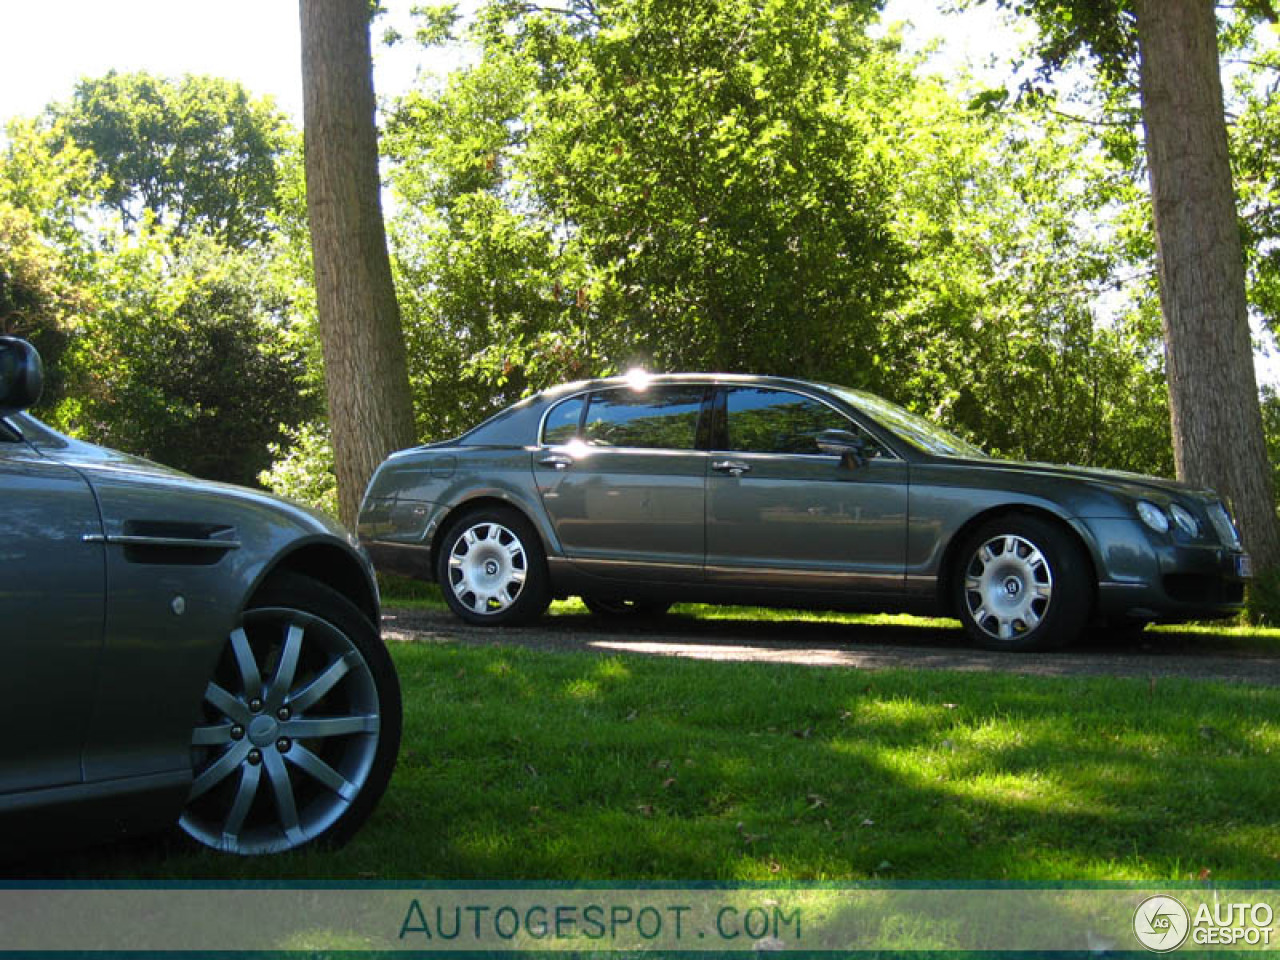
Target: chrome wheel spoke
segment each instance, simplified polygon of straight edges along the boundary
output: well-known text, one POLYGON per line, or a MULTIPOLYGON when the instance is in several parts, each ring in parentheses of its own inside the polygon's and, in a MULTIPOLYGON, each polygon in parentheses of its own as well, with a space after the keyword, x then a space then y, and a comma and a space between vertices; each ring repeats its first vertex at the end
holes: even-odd
POLYGON ((191 745, 198 747, 210 747, 223 746, 232 742, 231 732, 234 724, 215 724, 217 725, 197 726, 193 731, 191 745))
POLYGON ((294 680, 305 630, 300 624, 294 623, 289 625, 280 660, 270 686, 267 704, 267 709, 275 709, 283 703, 294 680))
POLYGON ((288 761, 348 802, 354 799, 358 791, 356 785, 347 780, 327 763, 314 753, 300 745, 295 745, 285 756, 288 761))
POLYGON ((242 682, 242 689, 246 698, 260 697, 262 690, 262 682, 257 662, 245 632, 243 628, 238 628, 232 632, 230 639, 233 652, 242 682))
POLYGON ((242 775, 235 799, 223 827, 222 837, 224 846, 229 849, 235 849, 247 816, 257 795, 261 774, 261 765, 246 765, 242 767, 242 775))
POLYGON ((307 836, 301 831, 293 786, 286 766, 279 753, 269 752, 264 755, 264 763, 275 800, 280 825, 288 839, 295 844, 303 843, 307 836))
POLYGON ((224 716, 236 722, 246 723, 251 715, 246 704, 241 701, 215 682, 210 682, 206 688, 204 700, 224 716))
POLYGON ((290 709, 295 713, 302 713, 321 700, 348 673, 350 668, 345 657, 335 661, 312 681, 287 700, 290 709))
POLYGON ((196 777, 192 784, 188 800, 198 798, 230 776, 245 760, 249 752, 250 747, 247 741, 241 741, 230 748, 196 777))
POLYGON ((281 725, 281 734, 297 739, 311 739, 344 736, 365 733, 376 733, 380 726, 378 715, 366 716, 355 716, 293 719, 281 725))

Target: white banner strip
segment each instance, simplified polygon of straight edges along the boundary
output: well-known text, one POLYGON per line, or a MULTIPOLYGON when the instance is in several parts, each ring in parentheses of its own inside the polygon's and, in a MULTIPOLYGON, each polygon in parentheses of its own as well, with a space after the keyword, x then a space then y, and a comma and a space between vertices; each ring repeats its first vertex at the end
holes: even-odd
POLYGON ((871 951, 1170 951, 1177 949, 1275 950, 1274 926, 1280 891, 1257 890, 935 889, 782 888, 496 889, 227 889, 0 889, 0 951, 315 951, 319 950, 510 951, 732 951, 736 950, 871 951))

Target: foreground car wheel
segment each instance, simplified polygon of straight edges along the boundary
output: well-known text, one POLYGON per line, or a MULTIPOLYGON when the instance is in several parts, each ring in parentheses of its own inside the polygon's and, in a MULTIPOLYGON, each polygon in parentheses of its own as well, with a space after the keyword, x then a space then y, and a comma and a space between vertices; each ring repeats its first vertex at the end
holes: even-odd
POLYGON ((401 732, 401 699, 393 665, 373 626, 345 597, 318 583, 299 576, 280 576, 256 597, 232 634, 203 700, 203 718, 192 733, 194 781, 179 825, 194 839, 214 849, 240 854, 274 853, 294 849, 317 840, 336 844, 347 840, 369 815, 386 788, 396 758, 401 732))
POLYGON ((437 577, 447 604, 464 621, 478 625, 511 625, 528 622, 540 616, 550 601, 545 556, 537 534, 523 517, 511 510, 492 508, 468 512, 450 527, 442 542, 438 563, 437 577))
POLYGON ((663 616, 670 608, 672 603, 662 601, 589 597, 584 595, 581 600, 591 614, 604 619, 624 619, 639 620, 663 616))
POLYGON ((1051 524, 1033 517, 1009 516, 984 523, 961 548, 960 566, 955 577, 957 612, 969 635, 985 647, 1003 650, 1037 650, 1057 648, 1075 639, 1087 620, 1092 606, 1092 592, 1086 560, 1079 548, 1051 524))

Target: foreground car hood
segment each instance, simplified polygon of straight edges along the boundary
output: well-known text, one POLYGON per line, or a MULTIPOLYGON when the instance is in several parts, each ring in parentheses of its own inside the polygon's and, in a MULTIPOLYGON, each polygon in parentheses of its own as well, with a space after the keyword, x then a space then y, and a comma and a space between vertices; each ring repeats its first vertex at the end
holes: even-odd
POLYGON ((268 511, 307 532, 333 535, 355 546, 355 539, 333 519, 305 505, 266 492, 219 482, 204 480, 146 459, 65 436, 28 415, 19 415, 11 418, 21 429, 25 439, 42 454, 79 472, 95 489, 101 483, 168 488, 185 496, 202 491, 215 492, 219 497, 268 511))

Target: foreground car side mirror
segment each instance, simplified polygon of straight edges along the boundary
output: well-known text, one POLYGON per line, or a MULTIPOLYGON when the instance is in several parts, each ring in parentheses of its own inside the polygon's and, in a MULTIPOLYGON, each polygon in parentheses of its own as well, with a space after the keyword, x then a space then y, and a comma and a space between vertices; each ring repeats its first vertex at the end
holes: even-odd
POLYGON ((14 337, 2 336, 0 340, 0 417, 25 410, 39 401, 43 385, 43 366, 38 350, 27 341, 14 337))
POLYGON ((841 456, 842 466, 850 469, 859 468, 865 465, 868 458, 866 444, 863 438, 849 431, 837 429, 829 429, 817 434, 816 444, 823 453, 841 456))

